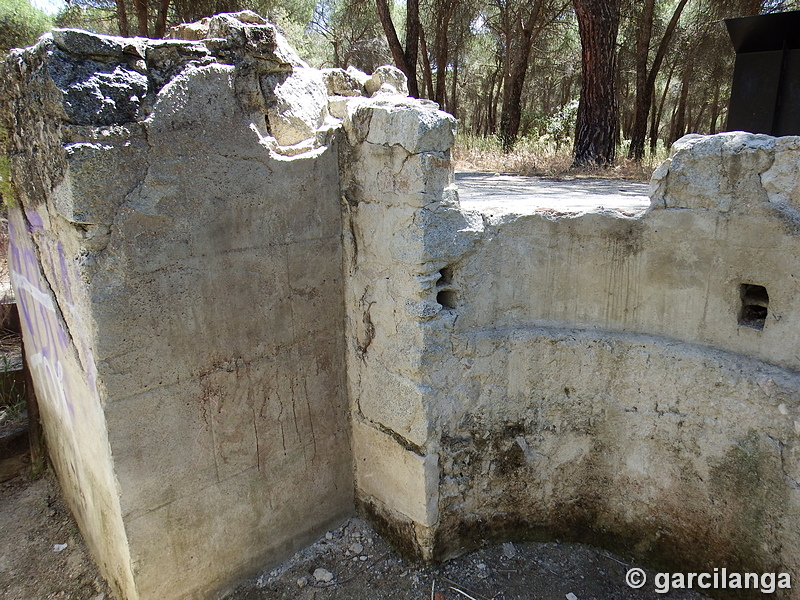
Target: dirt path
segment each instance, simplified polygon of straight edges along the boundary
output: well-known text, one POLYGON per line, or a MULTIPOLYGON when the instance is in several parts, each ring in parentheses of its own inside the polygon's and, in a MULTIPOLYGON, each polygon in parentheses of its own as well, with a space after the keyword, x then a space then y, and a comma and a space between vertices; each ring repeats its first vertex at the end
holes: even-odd
POLYGON ((642 214, 651 204, 648 194, 649 184, 637 182, 596 178, 549 178, 475 172, 459 172, 454 175, 462 208, 496 216, 508 214, 531 214, 539 212, 551 212, 557 214, 582 214, 588 212, 607 212, 618 215, 635 216, 642 214))

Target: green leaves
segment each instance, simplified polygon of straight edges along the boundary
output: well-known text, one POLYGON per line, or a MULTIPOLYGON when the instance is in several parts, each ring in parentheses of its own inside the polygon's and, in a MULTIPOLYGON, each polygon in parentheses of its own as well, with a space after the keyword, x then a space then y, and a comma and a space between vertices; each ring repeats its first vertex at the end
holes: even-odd
POLYGON ((25 46, 33 44, 40 35, 52 27, 52 21, 48 15, 32 6, 28 0, 0 0, 0 52, 6 52, 12 48, 25 46))

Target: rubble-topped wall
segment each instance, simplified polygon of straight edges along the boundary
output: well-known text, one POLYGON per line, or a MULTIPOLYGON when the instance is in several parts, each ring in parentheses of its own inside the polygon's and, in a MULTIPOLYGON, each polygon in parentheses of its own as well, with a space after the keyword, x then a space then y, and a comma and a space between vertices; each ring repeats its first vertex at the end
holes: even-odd
POLYGON ((654 174, 652 207, 643 215, 628 215, 603 207, 579 215, 537 210, 527 214, 465 215, 465 220, 479 218, 482 225, 451 230, 466 250, 452 259, 452 243, 442 245, 442 312, 428 322, 422 383, 431 387, 428 452, 437 454, 440 467, 438 521, 431 553, 441 559, 486 539, 555 536, 609 545, 649 561, 695 571, 724 566, 732 570, 797 572, 800 567, 800 503, 797 450, 800 427, 800 315, 797 310, 800 240, 798 236, 797 139, 732 133, 713 136, 689 136, 676 143, 670 160, 654 174))
POLYGON ((456 121, 430 102, 409 99, 401 72, 382 66, 371 77, 354 70, 310 70, 260 16, 246 12, 216 17, 175 31, 195 41, 124 39, 59 29, 29 50, 14 52, 5 64, 4 117, 13 134, 12 163, 20 204, 12 211, 13 273, 51 454, 71 505, 105 575, 124 598, 204 598, 284 556, 357 507, 406 554, 424 560, 444 559, 484 541, 553 536, 591 541, 686 570, 792 571, 800 568, 799 336, 797 139, 737 134, 683 138, 653 178, 653 206, 643 215, 602 208, 580 214, 547 210, 497 214, 462 210, 455 190, 450 153, 456 121))
POLYGON ((11 157, 18 204, 12 209, 12 278, 22 310, 26 342, 50 452, 66 495, 96 560, 120 598, 205 598, 290 553, 353 512, 352 461, 349 442, 344 361, 344 303, 336 121, 329 116, 324 76, 304 64, 271 25, 251 13, 215 16, 209 23, 211 39, 200 41, 125 39, 57 29, 32 48, 10 54, 3 69, 4 119, 13 135, 11 157))

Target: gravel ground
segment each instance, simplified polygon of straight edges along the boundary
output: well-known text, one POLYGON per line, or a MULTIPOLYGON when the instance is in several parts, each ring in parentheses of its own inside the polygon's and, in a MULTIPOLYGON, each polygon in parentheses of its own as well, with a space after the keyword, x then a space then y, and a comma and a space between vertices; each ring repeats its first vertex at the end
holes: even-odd
MULTIPOLYGON (((362 520, 355 517, 277 567, 245 582, 226 596, 224 600, 432 600, 650 600, 661 599, 700 600, 704 597, 690 590, 657 595, 651 583, 636 591, 625 585, 625 574, 633 565, 605 551, 579 544, 550 542, 546 543, 505 544, 484 548, 437 566, 420 566, 406 563, 362 520)), ((60 493, 52 471, 35 482, 21 477, 0 484, 0 600, 111 600, 111 594, 96 569, 60 493)), ((648 571, 648 583, 653 581, 654 572, 648 571)))
MULTIPOLYGON (((700 600, 704 597, 694 591, 681 591, 658 595, 650 584, 636 591, 625 584, 626 572, 634 566, 607 552, 581 544, 552 542, 546 543, 503 544, 484 548, 437 566, 420 567, 404 562, 362 519, 354 518, 276 568, 247 582, 227 596, 224 600, 431 600, 611 600, 649 600, 658 598, 700 600)), ((655 573, 647 571, 648 581, 652 582, 655 573)))

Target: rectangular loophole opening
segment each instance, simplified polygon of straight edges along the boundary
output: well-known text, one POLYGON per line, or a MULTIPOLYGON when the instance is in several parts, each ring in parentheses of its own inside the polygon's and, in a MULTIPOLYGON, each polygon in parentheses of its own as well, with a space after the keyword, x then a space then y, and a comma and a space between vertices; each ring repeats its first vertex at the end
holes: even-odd
POLYGON ((768 312, 769 297, 766 288, 763 286, 752 284, 740 284, 740 290, 741 306, 738 321, 739 325, 760 330, 764 328, 768 312))
POLYGON ((452 309, 456 308, 457 300, 457 294, 452 284, 453 278, 453 270, 451 266, 444 266, 439 272, 439 276, 436 281, 437 295, 436 300, 443 308, 452 309))
POLYGON ((452 309, 456 307, 456 293, 451 290, 444 290, 437 293, 436 301, 443 307, 452 309))

